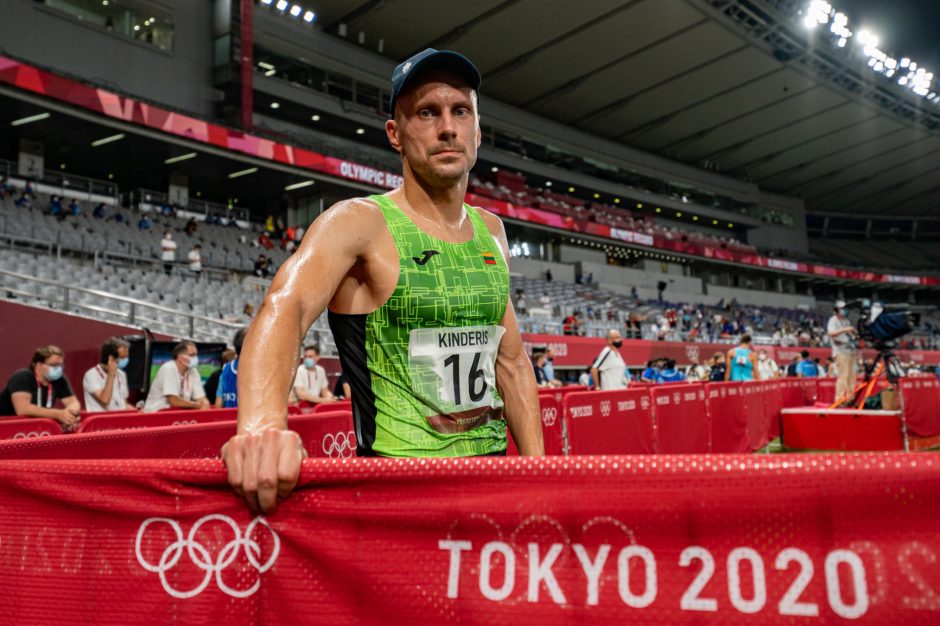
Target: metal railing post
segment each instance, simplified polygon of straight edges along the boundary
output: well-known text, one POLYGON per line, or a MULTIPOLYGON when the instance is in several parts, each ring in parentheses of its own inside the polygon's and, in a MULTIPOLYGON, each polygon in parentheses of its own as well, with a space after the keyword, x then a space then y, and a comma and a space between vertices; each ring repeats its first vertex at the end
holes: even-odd
POLYGON ((136 303, 132 302, 131 301, 128 316, 128 320, 130 324, 134 324, 136 317, 136 303))
POLYGON ((68 285, 63 285, 64 294, 63 301, 63 311, 68 311, 70 307, 70 289, 68 285))

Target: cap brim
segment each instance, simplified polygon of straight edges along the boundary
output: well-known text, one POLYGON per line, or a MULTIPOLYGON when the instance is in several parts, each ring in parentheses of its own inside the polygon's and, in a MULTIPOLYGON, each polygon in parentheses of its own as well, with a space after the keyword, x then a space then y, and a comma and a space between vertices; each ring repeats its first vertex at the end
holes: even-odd
POLYGON ((391 100, 391 114, 394 114, 394 106, 401 94, 411 87, 420 76, 432 70, 449 70, 461 76, 471 88, 478 92, 482 81, 481 74, 474 64, 467 57, 452 51, 439 51, 420 60, 413 66, 405 77, 391 100))

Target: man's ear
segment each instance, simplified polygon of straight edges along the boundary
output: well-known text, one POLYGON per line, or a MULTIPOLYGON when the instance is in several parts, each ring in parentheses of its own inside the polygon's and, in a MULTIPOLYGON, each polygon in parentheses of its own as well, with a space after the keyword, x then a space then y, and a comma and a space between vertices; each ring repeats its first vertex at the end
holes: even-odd
POLYGON ((392 119, 386 121, 385 128, 388 140, 392 148, 398 152, 401 152, 401 145, 399 137, 399 129, 397 121, 392 119))

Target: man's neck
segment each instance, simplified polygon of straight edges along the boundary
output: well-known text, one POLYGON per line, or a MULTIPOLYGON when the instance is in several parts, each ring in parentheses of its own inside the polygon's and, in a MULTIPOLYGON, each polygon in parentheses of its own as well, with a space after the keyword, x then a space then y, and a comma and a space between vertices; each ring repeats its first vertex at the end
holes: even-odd
POLYGON ((406 167, 404 174, 405 181, 400 192, 408 206, 416 213, 421 216, 445 226, 456 227, 462 226, 465 215, 463 208, 469 176, 465 175, 453 185, 445 186, 433 186, 422 180, 406 167))
POLYGON ((183 375, 188 371, 188 367, 179 360, 176 360, 175 362, 179 373, 181 376, 183 375))

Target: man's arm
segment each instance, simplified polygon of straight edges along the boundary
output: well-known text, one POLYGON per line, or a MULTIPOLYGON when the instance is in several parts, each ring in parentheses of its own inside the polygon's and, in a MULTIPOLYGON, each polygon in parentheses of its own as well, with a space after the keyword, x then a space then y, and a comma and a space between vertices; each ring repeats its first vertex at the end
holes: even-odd
POLYGON ((730 379, 734 356, 733 354, 734 350, 733 349, 726 352, 726 365, 724 381, 729 381, 730 379))
POLYGON ((339 203, 320 216, 309 228, 299 248, 279 269, 243 344, 238 381, 239 400, 237 434, 223 447, 222 456, 227 467, 230 486, 245 496, 251 510, 273 511, 278 497, 286 496, 297 482, 304 451, 300 437, 287 429, 287 406, 295 359, 307 330, 326 308, 343 279, 359 258, 363 256, 379 235, 375 226, 377 207, 369 201, 359 199, 339 203))
MULTIPOLYGON (((525 352, 512 303, 509 298, 506 310, 500 324, 505 330, 499 346, 496 362, 496 384, 505 406, 505 414, 510 432, 522 456, 545 456, 536 381, 532 365, 525 352)), ((502 222, 495 216, 485 211, 480 211, 482 216, 509 264, 509 249, 502 222)))
MULTIPOLYGON (((199 401, 190 401, 182 399, 179 395, 167 395, 165 397, 170 407, 180 409, 194 409, 203 408, 199 401)), ((205 401, 205 398, 201 399, 205 401)))
POLYGON ((67 409, 59 409, 45 408, 35 404, 31 400, 31 394, 28 392, 14 392, 10 395, 16 416, 20 417, 39 418, 48 418, 53 419, 59 422, 64 426, 73 426, 79 418, 67 409))

